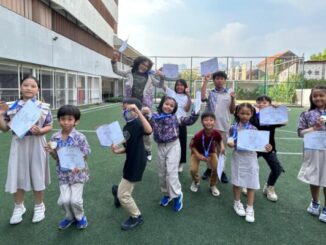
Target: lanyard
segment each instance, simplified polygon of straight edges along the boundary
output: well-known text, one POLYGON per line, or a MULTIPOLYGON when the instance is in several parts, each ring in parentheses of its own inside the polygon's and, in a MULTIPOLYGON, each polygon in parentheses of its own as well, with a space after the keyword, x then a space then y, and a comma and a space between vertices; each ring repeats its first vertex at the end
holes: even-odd
MULTIPOLYGON (((240 129, 240 123, 239 123, 235 124, 235 125, 232 137, 234 140, 237 140, 238 126, 240 129)), ((250 125, 250 123, 248 122, 243 124, 243 128, 248 129, 249 129, 250 125)))
POLYGON ((205 134, 203 131, 202 138, 202 144, 204 151, 204 156, 207 158, 209 154, 209 149, 210 151, 212 140, 213 142, 213 137, 211 137, 209 144, 207 149, 206 150, 205 143, 205 134))
POLYGON ((167 118, 172 116, 172 114, 170 114, 162 113, 158 115, 154 115, 152 116, 155 120, 167 118))

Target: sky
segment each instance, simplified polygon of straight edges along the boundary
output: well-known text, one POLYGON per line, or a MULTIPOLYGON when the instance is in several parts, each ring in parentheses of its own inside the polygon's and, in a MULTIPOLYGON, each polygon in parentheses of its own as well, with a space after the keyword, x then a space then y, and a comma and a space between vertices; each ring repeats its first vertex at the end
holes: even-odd
POLYGON ((279 52, 290 50, 299 56, 304 55, 307 60, 311 54, 321 52, 326 48, 326 0, 320 0, 136 0, 119 0, 119 13, 118 36, 123 39, 129 37, 128 42, 131 46, 143 54, 149 56, 205 56, 209 57, 220 56, 271 56, 279 52))

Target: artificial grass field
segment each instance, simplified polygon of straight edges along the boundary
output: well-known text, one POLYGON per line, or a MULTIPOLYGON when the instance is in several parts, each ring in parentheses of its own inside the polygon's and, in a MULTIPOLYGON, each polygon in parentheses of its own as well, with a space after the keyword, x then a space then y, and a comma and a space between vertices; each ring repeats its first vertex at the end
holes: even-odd
MULTIPOLYGON (((256 191, 255 212, 256 221, 252 224, 245 222, 244 218, 237 216, 233 210, 232 184, 219 184, 218 188, 222 194, 218 197, 214 197, 210 194, 207 181, 202 181, 198 193, 192 193, 189 189, 191 182, 189 170, 189 161, 180 177, 184 195, 184 207, 179 213, 173 212, 171 204, 167 207, 160 207, 158 203, 161 197, 159 186, 156 161, 156 144, 153 142, 153 160, 148 165, 145 171, 142 182, 137 184, 133 195, 144 217, 144 224, 131 231, 121 231, 120 224, 129 216, 122 208, 118 209, 114 208, 111 192, 111 184, 118 184, 121 178, 125 155, 114 155, 110 150, 101 148, 94 130, 99 125, 119 120, 121 127, 124 123, 121 114, 121 105, 113 104, 93 110, 86 109, 77 128, 85 134, 93 152, 88 159, 91 177, 84 189, 84 206, 89 225, 86 230, 78 230, 73 226, 63 231, 58 230, 57 226, 59 221, 64 217, 64 212, 58 207, 57 202, 59 191, 55 170, 55 162, 51 159, 51 176, 52 182, 45 191, 46 219, 38 224, 32 224, 33 206, 33 197, 31 192, 26 194, 25 205, 27 209, 22 223, 18 225, 10 225, 9 221, 13 207, 13 196, 4 192, 7 170, 7 166, 11 137, 10 133, 0 133, 0 244, 181 244, 323 244, 326 239, 326 225, 307 213, 306 209, 310 201, 309 186, 296 179, 302 160, 302 140, 297 138, 296 127, 299 114, 303 109, 292 108, 290 112, 290 121, 288 125, 277 130, 277 148, 279 152, 279 158, 286 172, 280 176, 275 189, 280 199, 275 203, 270 202, 262 195, 262 190, 256 191)), ((260 159, 260 177, 261 189, 266 181, 269 169, 266 163, 260 159)), ((193 126, 188 128, 188 143, 193 134, 201 128, 200 120, 193 126)), ((226 165, 226 173, 230 177, 230 150, 228 150, 228 157, 226 165)), ((200 169, 201 174, 206 166, 202 163, 200 169)), ((242 202, 246 205, 246 197, 242 195, 242 202)), ((54 129, 60 128, 55 120, 54 129)), ((323 194, 320 201, 324 201, 323 194)), ((47 138, 55 131, 53 130, 47 138)), ((190 153, 188 148, 188 159, 190 153)))

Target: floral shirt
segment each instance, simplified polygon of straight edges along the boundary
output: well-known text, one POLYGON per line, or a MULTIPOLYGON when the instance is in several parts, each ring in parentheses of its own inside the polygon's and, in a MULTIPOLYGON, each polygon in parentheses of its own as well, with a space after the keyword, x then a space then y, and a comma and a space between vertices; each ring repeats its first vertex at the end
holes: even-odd
MULTIPOLYGON (((42 109, 42 112, 40 120, 34 124, 42 128, 48 125, 52 125, 53 119, 50 108, 49 109, 49 104, 43 103, 42 102, 35 99, 32 99, 33 102, 37 104, 38 107, 42 109)), ((17 100, 15 103, 10 106, 4 117, 4 118, 6 122, 10 122, 13 118, 23 107, 27 101, 21 100, 17 100)), ((25 135, 25 136, 29 136, 33 134, 29 130, 25 135)))
POLYGON ((179 125, 183 126, 184 125, 190 125, 194 124, 197 120, 199 115, 193 114, 190 116, 186 117, 182 117, 178 119, 176 115, 174 114, 162 114, 154 113, 151 118, 150 121, 154 134, 154 138, 155 142, 160 143, 167 143, 175 141, 179 136, 179 125))
MULTIPOLYGON (((62 140, 62 132, 61 130, 51 136, 51 141, 56 141, 57 145, 56 151, 63 147, 71 146, 78 147, 85 157, 90 154, 91 150, 86 138, 83 134, 79 132, 74 128, 69 135, 66 141, 62 140)), ((60 185, 65 184, 83 183, 87 182, 89 178, 89 174, 88 170, 87 163, 85 168, 80 170, 75 171, 63 169, 60 167, 60 163, 58 158, 57 163, 56 170, 58 177, 60 185)))
MULTIPOLYGON (((315 110, 312 110, 304 112, 301 113, 299 119, 298 127, 297 131, 299 136, 301 136, 301 131, 308 128, 312 127, 316 124, 318 120, 326 111, 324 111, 324 112, 318 109, 313 109, 315 110)), ((322 129, 320 130, 325 131, 326 131, 326 125, 323 125, 322 129)))

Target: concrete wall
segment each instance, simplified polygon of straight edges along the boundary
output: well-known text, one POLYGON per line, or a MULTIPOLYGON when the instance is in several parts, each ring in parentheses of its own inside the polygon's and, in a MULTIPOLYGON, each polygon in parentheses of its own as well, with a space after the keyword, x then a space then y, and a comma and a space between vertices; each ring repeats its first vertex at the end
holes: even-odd
POLYGON ((110 59, 91 50, 67 38, 44 27, 19 15, 5 8, 0 6, 0 31, 1 35, 0 42, 0 58, 2 58, 46 66, 81 72, 108 77, 117 77, 112 71, 110 59), (56 40, 53 39, 57 36, 56 40))
POLYGON ((67 0, 51 0, 62 7, 93 32, 97 35, 108 44, 112 47, 114 47, 113 41, 113 37, 114 33, 111 27, 97 11, 92 4, 88 1, 81 0, 77 1, 67 0))
POLYGON ((114 18, 117 23, 118 21, 118 7, 115 2, 114 0, 102 0, 103 3, 111 14, 113 18, 114 18))
POLYGON ((309 96, 310 98, 311 89, 306 89, 300 90, 302 89, 296 89, 296 97, 297 99, 296 104, 300 106, 309 107, 310 105, 309 96))

